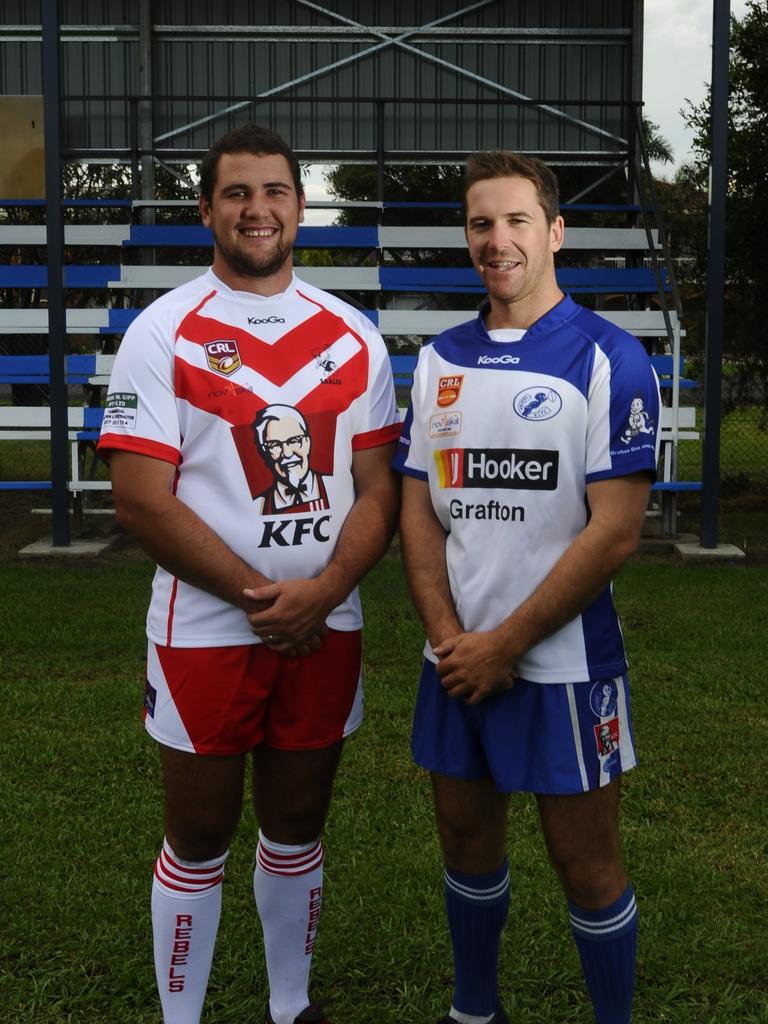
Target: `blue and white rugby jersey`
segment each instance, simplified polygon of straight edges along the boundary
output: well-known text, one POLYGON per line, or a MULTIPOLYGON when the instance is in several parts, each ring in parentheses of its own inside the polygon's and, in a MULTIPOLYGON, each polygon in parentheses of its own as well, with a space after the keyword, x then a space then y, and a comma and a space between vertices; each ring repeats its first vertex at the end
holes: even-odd
MULTIPOLYGON (((447 533, 446 561, 453 598, 465 631, 493 629, 531 594, 588 521, 587 483, 646 470, 655 475, 658 452, 659 393, 657 377, 641 344, 634 337, 566 297, 511 344, 492 340, 482 316, 443 333, 422 348, 414 375, 412 396, 394 464, 400 471, 428 481, 435 512, 447 533)), ((615 677, 627 669, 623 641, 609 586, 582 614, 526 653, 517 666, 521 676, 535 682, 573 682, 615 677)), ((426 656, 436 660, 427 644, 426 656)))

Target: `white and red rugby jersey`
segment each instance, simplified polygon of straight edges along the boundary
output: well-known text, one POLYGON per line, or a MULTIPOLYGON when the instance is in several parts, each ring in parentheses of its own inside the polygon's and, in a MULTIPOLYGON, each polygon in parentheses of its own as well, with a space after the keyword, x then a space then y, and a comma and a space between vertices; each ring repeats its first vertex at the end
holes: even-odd
MULTIPOLYGON (((231 290, 210 271, 163 296, 141 313, 126 333, 115 360, 98 449, 122 449, 164 460, 176 466, 175 495, 195 511, 242 559, 272 580, 314 577, 327 565, 355 496, 351 469, 353 452, 397 440, 400 428, 389 359, 382 339, 365 316, 337 298, 293 278, 287 291, 268 297, 231 290), (252 425, 265 409, 284 430, 261 438, 252 425), (291 465, 291 477, 279 476, 274 461, 279 457, 291 465)), ((258 642, 241 610, 157 568, 147 622, 148 637, 159 644, 181 647, 223 646, 258 642)), ((332 628, 352 631, 363 624, 356 590, 327 619, 332 628)))

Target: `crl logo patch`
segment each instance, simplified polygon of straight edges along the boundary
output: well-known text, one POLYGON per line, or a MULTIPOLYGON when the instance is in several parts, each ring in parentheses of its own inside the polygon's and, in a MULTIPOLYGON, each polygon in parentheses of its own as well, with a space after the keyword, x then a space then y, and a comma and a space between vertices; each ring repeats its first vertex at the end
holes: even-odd
POLYGON ((463 381, 463 375, 454 375, 440 378, 438 384, 437 405, 444 408, 453 404, 458 400, 460 394, 463 381))
POLYGON ((233 340, 218 340, 205 343, 204 348, 209 368, 214 371, 227 375, 231 375, 242 366, 237 343, 233 340))

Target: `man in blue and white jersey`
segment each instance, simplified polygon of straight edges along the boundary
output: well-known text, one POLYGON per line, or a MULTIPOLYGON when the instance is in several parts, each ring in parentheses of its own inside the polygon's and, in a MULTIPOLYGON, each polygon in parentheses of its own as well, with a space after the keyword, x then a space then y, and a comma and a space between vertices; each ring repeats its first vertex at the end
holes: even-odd
POLYGON ((565 237, 555 176, 542 162, 500 151, 478 154, 468 160, 464 190, 467 248, 490 296, 475 320, 446 331, 422 349, 415 372, 412 397, 395 463, 404 475, 401 533, 408 579, 428 636, 411 743, 416 761, 431 772, 445 871, 445 895, 456 968, 452 1006, 441 1024, 506 1024, 497 983, 500 938, 509 906, 509 874, 505 845, 509 793, 534 792, 549 855, 564 891, 597 1024, 629 1023, 634 985, 637 920, 635 899, 621 861, 618 827, 619 779, 635 762, 624 647, 611 593, 612 576, 636 549, 658 456, 659 386, 645 351, 636 339, 562 294, 555 279, 554 258, 565 237))

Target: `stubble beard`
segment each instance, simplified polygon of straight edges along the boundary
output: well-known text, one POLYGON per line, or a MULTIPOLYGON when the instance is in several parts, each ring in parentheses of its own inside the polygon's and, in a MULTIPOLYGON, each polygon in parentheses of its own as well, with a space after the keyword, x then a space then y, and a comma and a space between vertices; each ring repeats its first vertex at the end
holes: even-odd
POLYGON ((528 293, 527 282, 523 279, 513 288, 492 289, 486 285, 490 297, 500 303, 507 305, 512 305, 524 298, 528 293))
POLYGON ((516 283, 493 289, 486 284, 489 296, 501 304, 510 306, 527 299, 538 291, 544 275, 542 269, 525 262, 521 264, 523 271, 516 283))
POLYGON ((278 272, 291 257, 292 247, 282 240, 277 245, 272 251, 262 257, 254 256, 233 245, 225 243, 218 237, 214 235, 216 246, 222 257, 232 271, 238 275, 247 277, 260 278, 269 277, 278 272))

